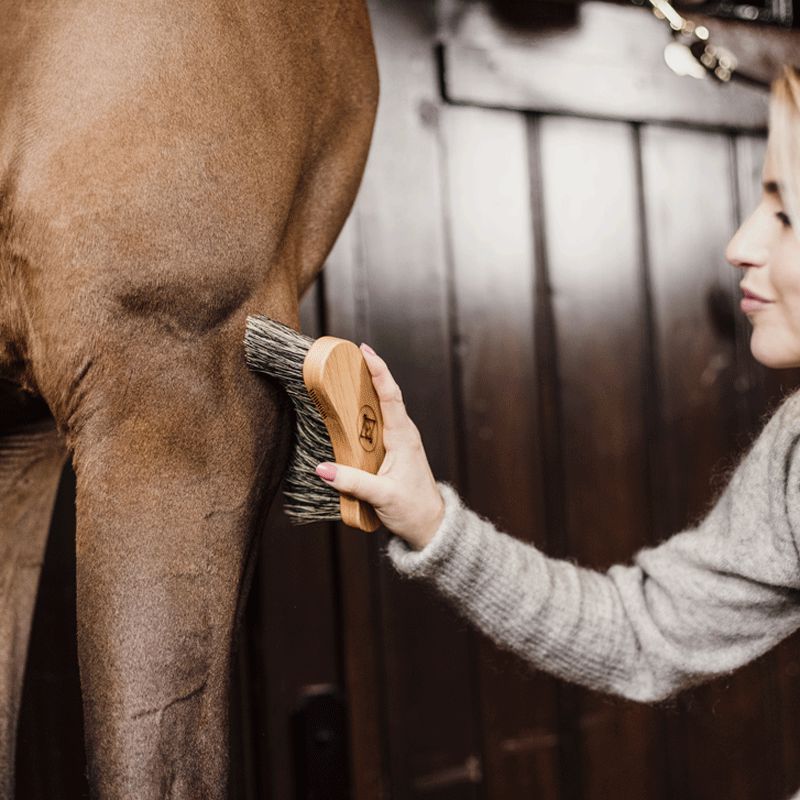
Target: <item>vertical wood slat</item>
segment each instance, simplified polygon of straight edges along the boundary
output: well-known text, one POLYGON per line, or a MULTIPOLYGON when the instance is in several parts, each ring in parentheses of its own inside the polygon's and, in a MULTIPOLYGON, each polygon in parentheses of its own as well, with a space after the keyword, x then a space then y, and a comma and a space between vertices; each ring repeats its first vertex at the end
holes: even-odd
MULTIPOLYGON (((463 406, 464 466, 467 504, 513 535, 542 546, 545 540, 541 465, 537 457, 539 424, 535 388, 533 252, 528 176, 524 168, 527 158, 526 124, 524 115, 465 108, 447 108, 443 121, 447 168, 447 197, 463 406)), ((533 674, 485 640, 480 643, 479 672, 485 773, 484 792, 492 800, 559 797, 557 710, 554 683, 542 674, 533 674)))
MULTIPOLYGON (((371 4, 381 74, 390 90, 384 93, 375 131, 376 147, 360 200, 361 231, 369 290, 368 324, 373 346, 393 365, 393 373, 403 389, 408 411, 420 429, 434 474, 446 478, 455 472, 455 442, 452 419, 446 409, 452 409, 446 271, 443 234, 438 137, 439 88, 431 45, 435 28, 434 8, 423 0, 403 4, 384 0, 371 4)), ((381 596, 391 786, 394 798, 416 797, 433 792, 441 799, 476 797, 475 786, 480 770, 474 693, 471 684, 471 651, 468 631, 439 600, 415 585, 401 582, 385 564, 378 573, 381 596)))
POLYGON ((800 639, 795 635, 779 645, 770 655, 769 664, 776 684, 775 695, 770 707, 774 715, 774 724, 780 736, 776 744, 781 761, 781 782, 775 794, 775 798, 784 798, 797 791, 800 786, 800 764, 797 755, 797 743, 800 739, 800 721, 796 712, 800 705, 800 639))
MULTIPOLYGON (((777 405, 783 392, 783 377, 779 371, 769 370, 755 360, 750 351, 750 336, 752 328, 749 320, 738 308, 735 317, 736 345, 736 374, 734 386, 740 401, 739 437, 746 443, 754 439, 762 426, 764 411, 777 405)), ((734 172, 736 224, 740 225, 758 204, 761 194, 761 174, 766 142, 765 137, 748 135, 732 136, 731 153, 734 172)), ((781 652, 773 651, 760 660, 756 668, 760 673, 761 683, 765 691, 761 698, 764 710, 764 727, 762 738, 772 743, 780 755, 783 751, 781 744, 784 737, 782 721, 779 673, 781 666, 781 652)), ((783 762, 781 771, 772 777, 772 786, 785 785, 787 765, 783 762)), ((737 270, 732 279, 737 306, 741 295, 738 284, 744 276, 737 270)), ((775 795, 783 796, 785 791, 775 795)))
MULTIPOLYGON (((792 637, 777 648, 764 659, 764 668, 770 675, 772 692, 765 700, 782 760, 781 784, 775 797, 787 796, 800 786, 800 761, 797 757, 797 743, 800 739, 800 722, 795 711, 800 705, 800 639, 792 637)), ((757 363, 750 353, 749 343, 752 327, 745 315, 739 315, 739 334, 741 390, 747 393, 748 405, 748 433, 751 437, 762 427, 765 415, 775 408, 785 394, 800 388, 800 370, 771 370, 757 363)), ((740 222, 750 214, 759 201, 761 190, 762 167, 766 149, 765 137, 742 135, 735 140, 740 222)))
MULTIPOLYGON (((369 341, 388 362, 401 388, 410 414, 420 429, 434 474, 447 480, 455 469, 453 424, 447 413, 452 408, 446 275, 443 236, 437 120, 439 106, 438 85, 431 45, 434 31, 433 8, 420 0, 400 5, 384 0, 373 0, 370 9, 383 88, 372 149, 351 224, 356 243, 350 254, 359 267, 339 288, 333 278, 326 283, 326 304, 331 333, 369 341), (359 292, 357 303, 343 296, 349 286, 359 292), (340 300, 347 311, 337 317, 340 300)), ((404 798, 435 793, 436 798, 473 798, 480 770, 471 675, 469 634, 449 609, 419 586, 400 581, 380 554, 384 536, 341 534, 343 605, 347 662, 372 671, 366 677, 347 667, 352 699, 353 681, 381 696, 360 700, 360 709, 350 708, 357 800, 388 796, 404 798), (376 720, 365 715, 371 711, 380 718, 380 741, 367 741, 368 733, 376 733, 376 720), (372 645, 358 641, 369 635, 372 645)))
MULTIPOLYGON (((709 306, 715 292, 730 290, 732 268, 724 262, 724 248, 734 228, 733 186, 727 138, 719 134, 648 126, 642 130, 642 155, 647 203, 647 222, 662 410, 657 443, 660 491, 655 494, 658 539, 667 537, 700 518, 724 484, 727 473, 741 454, 736 444, 737 418, 733 332, 717 332, 710 321, 709 306)), ((775 742, 764 739, 768 727, 761 698, 770 688, 758 665, 752 665, 731 678, 680 696, 683 716, 671 722, 672 795, 689 798, 775 796, 779 764, 775 742)))
MULTIPOLYGON (((601 569, 626 560, 647 542, 649 529, 646 439, 643 414, 645 376, 649 367, 643 333, 646 328, 643 289, 640 274, 640 235, 637 225, 637 179, 635 141, 631 126, 621 123, 544 116, 540 126, 540 155, 542 167, 546 253, 555 325, 559 391, 561 399, 563 474, 549 476, 564 483, 565 551, 583 566, 601 569)), ((564 687, 579 695, 571 700, 577 714, 571 725, 579 743, 582 798, 663 797, 664 767, 660 744, 661 723, 655 710, 564 687)))
MULTIPOLYGON (((389 797, 389 788, 386 782, 388 770, 384 739, 386 724, 384 709, 380 609, 376 572, 377 542, 375 538, 337 524, 336 528, 337 554, 341 579, 339 587, 342 619, 340 647, 343 651, 343 679, 346 690, 350 743, 351 788, 354 800, 389 797)), ((358 342, 366 337, 366 310, 368 301, 359 227, 359 215, 357 206, 347 221, 328 259, 322 276, 326 327, 325 333, 358 342)))

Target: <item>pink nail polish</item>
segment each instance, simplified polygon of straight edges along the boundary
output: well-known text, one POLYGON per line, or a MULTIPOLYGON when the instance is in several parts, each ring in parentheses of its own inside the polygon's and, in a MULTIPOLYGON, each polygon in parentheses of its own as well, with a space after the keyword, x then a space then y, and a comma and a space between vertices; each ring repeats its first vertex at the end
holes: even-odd
POLYGON ((327 462, 323 462, 316 467, 315 472, 323 479, 329 481, 334 481, 336 474, 336 466, 327 462))
POLYGON ((367 344, 362 342, 361 347, 371 354, 376 355, 375 351, 367 344))

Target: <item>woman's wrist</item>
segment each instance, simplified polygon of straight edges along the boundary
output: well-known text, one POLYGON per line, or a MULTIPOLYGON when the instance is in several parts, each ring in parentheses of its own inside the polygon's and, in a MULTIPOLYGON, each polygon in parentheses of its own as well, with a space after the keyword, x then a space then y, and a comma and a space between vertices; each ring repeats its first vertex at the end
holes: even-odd
POLYGON ((413 536, 397 533, 389 539, 387 549, 389 557, 399 573, 411 577, 422 577, 432 575, 445 567, 447 561, 452 558, 454 546, 459 539, 466 521, 465 516, 466 511, 455 489, 447 482, 436 482, 437 491, 443 501, 444 511, 442 518, 438 519, 438 511, 432 509, 425 528, 416 525, 413 536))
POLYGON ((434 537, 441 525, 445 514, 445 503, 437 487, 436 493, 439 499, 439 504, 431 517, 429 522, 421 527, 408 542, 413 549, 418 551, 423 549, 434 537))

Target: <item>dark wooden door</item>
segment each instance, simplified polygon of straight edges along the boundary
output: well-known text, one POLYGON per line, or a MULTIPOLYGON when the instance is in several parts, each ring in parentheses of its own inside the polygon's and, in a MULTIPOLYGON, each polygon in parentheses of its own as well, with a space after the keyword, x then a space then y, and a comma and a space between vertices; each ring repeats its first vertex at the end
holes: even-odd
MULTIPOLYGON (((528 31, 496 24, 482 3, 412 3, 375 2, 371 5, 381 67, 382 96, 375 142, 357 206, 327 268, 320 298, 327 332, 369 341, 391 365, 422 434, 436 475, 456 483, 469 505, 503 529, 556 555, 601 570, 688 526, 709 507, 736 461, 782 395, 799 385, 797 372, 767 372, 748 354, 749 326, 738 310, 738 276, 723 258, 725 244, 757 198, 764 144, 765 93, 675 78, 662 65, 662 28, 645 10, 589 4, 570 22, 528 31)), ((535 674, 468 630, 423 587, 401 584, 378 553, 383 543, 339 531, 343 606, 359 616, 342 616, 350 712, 354 796, 405 798, 782 798, 800 783, 794 751, 800 646, 796 638, 743 671, 656 708, 608 699, 535 674)), ((742 26, 708 23, 743 54, 768 61, 791 57, 797 35, 759 29, 754 40, 742 26)))

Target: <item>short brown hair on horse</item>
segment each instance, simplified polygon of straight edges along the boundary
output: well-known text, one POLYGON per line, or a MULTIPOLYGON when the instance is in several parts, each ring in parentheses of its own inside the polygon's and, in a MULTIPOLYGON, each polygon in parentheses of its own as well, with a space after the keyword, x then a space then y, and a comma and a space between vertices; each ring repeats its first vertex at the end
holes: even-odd
POLYGON ((113 0, 44 0, 34 3, 0 0, 0 379, 0 800, 12 796, 16 722, 31 619, 52 506, 66 449, 71 454, 77 479, 77 636, 91 795, 106 800, 223 800, 228 773, 228 690, 233 638, 257 551, 257 535, 286 465, 292 433, 288 403, 276 387, 247 370, 242 344, 247 314, 262 313, 297 327, 300 296, 317 275, 352 205, 365 164, 377 103, 377 73, 369 20, 363 0, 143 0, 134 4, 113 0), (20 403, 19 386, 42 397, 51 416, 20 403))

